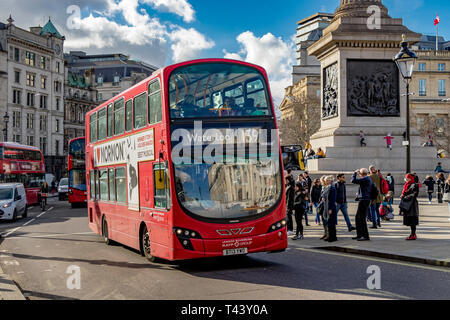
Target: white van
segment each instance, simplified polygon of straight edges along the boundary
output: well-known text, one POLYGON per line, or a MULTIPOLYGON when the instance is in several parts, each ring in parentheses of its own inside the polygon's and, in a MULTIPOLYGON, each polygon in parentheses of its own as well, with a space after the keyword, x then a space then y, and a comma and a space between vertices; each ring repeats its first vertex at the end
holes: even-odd
POLYGON ((20 214, 23 218, 27 218, 27 206, 26 193, 23 184, 19 183, 9 183, 5 184, 0 184, 0 220, 10 220, 15 221, 20 214))

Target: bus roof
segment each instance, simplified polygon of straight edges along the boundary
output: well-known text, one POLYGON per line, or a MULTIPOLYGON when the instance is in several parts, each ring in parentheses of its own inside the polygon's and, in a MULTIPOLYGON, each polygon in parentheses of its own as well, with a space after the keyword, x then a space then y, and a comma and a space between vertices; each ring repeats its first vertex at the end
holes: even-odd
POLYGON ((85 139, 85 137, 79 137, 69 140, 68 144, 69 142, 69 144, 75 142, 75 141, 85 139))
POLYGON ((11 142, 0 142, 0 146, 2 146, 12 148, 17 148, 26 150, 30 150, 37 151, 41 152, 42 151, 38 148, 33 146, 23 145, 17 143, 11 142))
POLYGON ((218 58, 211 58, 209 59, 201 59, 193 60, 182 62, 175 64, 166 66, 157 70, 150 76, 133 86, 104 102, 98 106, 87 113, 85 117, 90 117, 91 114, 96 112, 106 106, 118 100, 120 96, 126 95, 129 92, 152 79, 156 78, 157 75, 164 74, 165 70, 169 69, 173 70, 181 67, 194 64, 205 63, 230 63, 243 65, 255 68, 261 71, 266 75, 266 71, 263 67, 250 63, 238 60, 218 58))

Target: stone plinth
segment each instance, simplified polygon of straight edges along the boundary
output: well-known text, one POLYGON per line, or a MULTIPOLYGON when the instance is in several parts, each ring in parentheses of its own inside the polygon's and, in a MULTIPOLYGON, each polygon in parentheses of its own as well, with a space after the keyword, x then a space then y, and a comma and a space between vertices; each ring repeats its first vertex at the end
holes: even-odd
MULTIPOLYGON (((403 33, 411 44, 419 41, 421 35, 413 32, 403 26, 402 19, 391 18, 381 0, 342 0, 331 25, 324 30, 323 37, 308 49, 308 54, 316 56, 321 63, 322 77, 322 110, 321 129, 310 138, 314 150, 320 147, 327 152, 327 158, 308 162, 309 171, 353 171, 357 168, 366 167, 371 163, 378 167, 400 172, 406 169, 406 150, 402 146, 403 134, 406 130, 406 86, 392 58, 399 52, 403 33), (394 137, 393 146, 400 149, 386 155, 387 148, 384 137, 390 133, 394 137), (366 142, 371 149, 360 150, 359 134, 361 129, 366 135, 366 142), (375 5, 380 9, 380 21, 369 18, 373 15, 368 8, 375 5), (373 24, 379 22, 379 26, 373 24)), ((420 149, 421 139, 417 131, 411 130, 412 170, 433 170, 436 165, 436 152, 434 148, 420 149)))

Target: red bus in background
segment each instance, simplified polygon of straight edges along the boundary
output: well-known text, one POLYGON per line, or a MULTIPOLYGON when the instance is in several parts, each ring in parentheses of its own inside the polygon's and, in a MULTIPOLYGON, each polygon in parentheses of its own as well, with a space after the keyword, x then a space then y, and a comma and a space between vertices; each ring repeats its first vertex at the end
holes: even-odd
POLYGON ((21 145, 16 143, 6 142, 0 142, 0 183, 10 183, 14 182, 23 183, 26 189, 27 205, 38 204, 38 194, 40 190, 41 183, 45 180, 45 167, 43 154, 38 148, 30 146, 21 145))
POLYGON ((85 167, 85 137, 80 137, 71 140, 68 144, 68 200, 70 204, 74 207, 81 204, 85 204, 87 201, 86 172, 85 167))
POLYGON ((88 187, 88 216, 90 229, 103 236, 106 244, 115 241, 138 250, 151 262, 155 259, 178 260, 237 255, 260 252, 283 252, 287 247, 286 210, 282 162, 274 110, 265 70, 258 66, 238 61, 222 59, 206 59, 181 63, 158 70, 152 76, 94 109, 86 115, 86 164, 88 187))

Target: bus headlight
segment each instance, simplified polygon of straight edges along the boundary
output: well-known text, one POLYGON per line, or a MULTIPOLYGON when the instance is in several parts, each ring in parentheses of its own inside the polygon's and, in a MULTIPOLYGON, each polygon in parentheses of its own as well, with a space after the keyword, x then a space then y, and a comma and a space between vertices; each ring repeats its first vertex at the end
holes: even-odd
POLYGON ((174 233, 185 250, 195 251, 194 250, 194 248, 192 244, 191 239, 202 239, 199 233, 198 232, 182 228, 178 228, 176 227, 172 229, 174 233))
POLYGON ((267 233, 271 233, 282 229, 286 227, 286 223, 287 224, 285 219, 284 219, 280 221, 271 225, 267 233))

